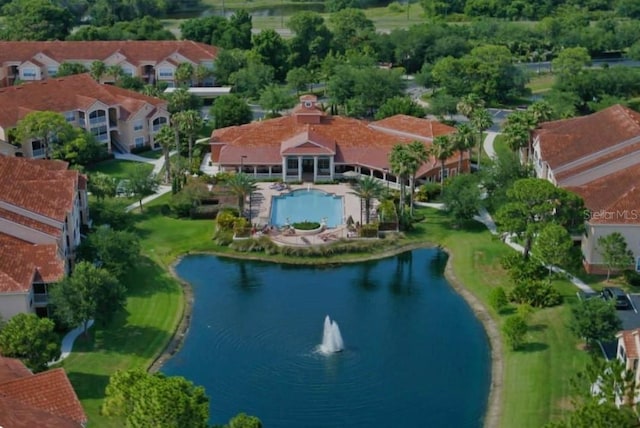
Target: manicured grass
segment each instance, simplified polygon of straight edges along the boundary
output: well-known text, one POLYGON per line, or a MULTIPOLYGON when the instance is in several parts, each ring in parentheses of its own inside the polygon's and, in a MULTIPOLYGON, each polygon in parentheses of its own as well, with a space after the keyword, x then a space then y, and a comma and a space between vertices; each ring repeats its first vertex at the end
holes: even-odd
POLYGON ((162 150, 149 150, 139 153, 137 153, 137 156, 143 157, 149 159, 157 159, 162 158, 163 154, 162 150))
POLYGON ((104 161, 87 168, 89 172, 102 172, 118 179, 128 178, 134 169, 146 169, 150 174, 153 169, 153 165, 144 163, 115 159, 104 161))
MULTIPOLYGON (((531 329, 527 336, 527 343, 522 351, 512 352, 505 347, 502 427, 538 428, 552 419, 563 415, 567 410, 566 404, 570 401, 569 381, 579 370, 583 369, 589 356, 578 348, 579 342, 566 327, 570 317, 570 307, 576 300, 576 288, 565 280, 558 280, 553 283, 565 298, 565 302, 562 306, 534 311, 529 322, 531 329)), ((513 251, 495 237, 491 236, 481 225, 475 224, 468 228, 456 230, 450 228, 449 219, 442 213, 426 209, 427 220, 417 226, 417 231, 411 234, 411 238, 434 240, 448 249, 454 256, 452 263, 456 276, 466 287, 486 304, 491 289, 500 285, 508 290, 511 284, 499 263, 501 258, 513 251)), ((513 309, 505 314, 497 314, 490 308, 497 322, 502 323, 513 309)))
POLYGON ((526 86, 535 94, 543 93, 550 90, 555 82, 555 75, 551 73, 546 73, 544 74, 536 75, 532 77, 530 81, 526 86))
POLYGON ((496 136, 494 143, 494 149, 497 156, 501 158, 508 157, 513 157, 514 155, 512 151, 509 148, 506 141, 506 137, 503 133, 496 136))

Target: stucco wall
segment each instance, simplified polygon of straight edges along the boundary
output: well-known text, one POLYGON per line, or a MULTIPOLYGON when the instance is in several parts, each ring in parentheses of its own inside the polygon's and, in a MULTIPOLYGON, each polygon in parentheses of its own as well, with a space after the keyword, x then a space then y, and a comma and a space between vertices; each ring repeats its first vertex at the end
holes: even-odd
POLYGON ((5 322, 15 315, 21 313, 29 313, 33 312, 29 305, 29 294, 26 293, 22 294, 12 294, 0 293, 0 315, 5 322))

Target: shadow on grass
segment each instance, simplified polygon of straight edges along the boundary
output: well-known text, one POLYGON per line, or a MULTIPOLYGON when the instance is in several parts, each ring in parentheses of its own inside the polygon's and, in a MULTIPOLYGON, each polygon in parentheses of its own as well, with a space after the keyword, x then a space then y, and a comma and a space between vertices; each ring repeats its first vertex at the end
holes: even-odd
POLYGON ((535 325, 530 325, 528 328, 529 331, 535 332, 539 332, 543 331, 547 329, 547 325, 543 324, 533 324, 535 325))
POLYGON ((140 256, 137 260, 135 267, 125 275, 123 282, 126 286, 128 291, 127 295, 134 297, 147 297, 159 293, 172 292, 177 289, 175 283, 175 279, 164 269, 148 257, 144 256, 140 256))
POLYGON ((74 389, 78 395, 84 399, 103 399, 105 395, 105 389, 109 381, 109 375, 101 375, 90 373, 84 373, 73 371, 68 371, 67 374, 69 379, 72 384, 74 389))
POLYGON ((518 352, 529 353, 540 352, 545 350, 549 348, 548 344, 537 342, 527 342, 529 343, 524 343, 518 350, 518 352))

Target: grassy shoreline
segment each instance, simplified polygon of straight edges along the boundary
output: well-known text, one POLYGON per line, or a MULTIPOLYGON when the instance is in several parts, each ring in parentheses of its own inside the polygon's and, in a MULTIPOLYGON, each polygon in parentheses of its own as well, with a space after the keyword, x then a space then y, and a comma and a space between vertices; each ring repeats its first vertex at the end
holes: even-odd
MULTIPOLYGON (((487 410, 486 426, 521 427, 539 427, 553 418, 565 414, 568 397, 567 380, 586 363, 587 356, 578 350, 577 341, 568 331, 566 324, 575 290, 567 281, 555 281, 568 302, 559 307, 535 311, 532 320, 533 329, 528 335, 525 351, 513 352, 501 348, 493 342, 500 339, 499 328, 506 315, 495 313, 487 304, 489 292, 495 286, 511 287, 498 259, 512 250, 493 236, 481 224, 473 224, 464 229, 453 229, 446 214, 427 208, 419 208, 427 217, 397 245, 376 253, 339 255, 330 257, 295 259, 296 263, 337 264, 383 258, 420 247, 441 246, 450 253, 447 269, 447 279, 469 303, 485 326, 494 350, 492 375, 496 375, 496 362, 502 365, 504 378, 492 377, 492 392, 487 410)), ((211 238, 214 230, 213 221, 176 219, 163 216, 163 206, 168 198, 163 197, 150 204, 138 218, 136 230, 141 238, 144 256, 132 275, 127 310, 117 322, 107 328, 98 326, 93 332, 90 340, 80 339, 71 357, 63 363, 93 424, 109 427, 121 425, 121 420, 99 416, 99 408, 109 374, 120 368, 139 367, 156 369, 180 344, 175 342, 188 328, 190 296, 171 268, 185 255, 203 252, 225 257, 235 257, 280 263, 293 261, 288 257, 237 253, 215 245, 211 238), (140 338, 131 341, 132 332, 140 338)))

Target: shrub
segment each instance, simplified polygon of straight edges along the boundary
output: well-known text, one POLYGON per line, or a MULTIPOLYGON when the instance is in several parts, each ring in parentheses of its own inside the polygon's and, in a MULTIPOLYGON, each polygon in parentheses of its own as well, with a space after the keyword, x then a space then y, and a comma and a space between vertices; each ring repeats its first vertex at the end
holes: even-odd
POLYGON ((216 245, 223 246, 229 246, 232 242, 233 244, 233 232, 230 230, 217 230, 214 236, 214 240, 216 244, 216 245))
POLYGON ((235 236, 240 237, 245 237, 250 236, 251 229, 249 223, 247 219, 243 217, 236 217, 233 223, 233 229, 235 236))
POLYGON ((299 222, 293 223, 293 227, 296 229, 301 230, 314 230, 320 228, 320 222, 304 221, 303 222, 299 222))
POLYGON ((624 270, 623 273, 624 278, 628 285, 635 287, 640 287, 640 273, 637 272, 633 270, 627 269, 629 270, 624 270))
POLYGON ((434 199, 441 194, 441 186, 437 183, 426 183, 421 186, 418 189, 415 196, 415 200, 421 202, 426 202, 434 199))
POLYGON ((125 202, 117 199, 108 198, 91 204, 91 216, 95 225, 107 225, 116 230, 125 230, 131 228, 134 222, 134 217, 124 209, 129 205, 125 202))
POLYGON ((510 277, 516 284, 533 280, 541 280, 548 277, 548 269, 541 264, 531 259, 525 259, 518 253, 514 252, 502 258, 501 263, 502 267, 507 270, 510 277))
POLYGON ((562 298, 558 291, 554 289, 548 281, 540 281, 530 280, 519 283, 512 291, 509 296, 509 300, 515 303, 522 304, 527 304, 536 307, 549 307, 557 305, 561 303, 562 298))
POLYGON ((527 332, 528 328, 526 321, 519 315, 514 315, 507 318, 502 328, 502 331, 507 343, 511 348, 512 350, 516 350, 520 348, 524 342, 524 338, 527 332))
POLYGON ((200 205, 202 206, 192 207, 190 210, 189 214, 192 219, 215 219, 220 211, 220 206, 214 205, 200 205))
POLYGON ((378 236, 378 232, 379 228, 377 223, 372 223, 370 224, 366 224, 361 226, 360 231, 360 237, 369 238, 377 238, 378 236))
POLYGON ((234 225, 235 221, 238 217, 231 212, 224 210, 225 211, 220 211, 216 217, 216 221, 218 230, 225 231, 229 231, 233 230, 234 225))
POLYGON ((508 304, 508 299, 504 288, 500 287, 495 287, 497 288, 492 289, 489 295, 489 302, 492 308, 493 308, 499 313, 503 311, 508 304))

